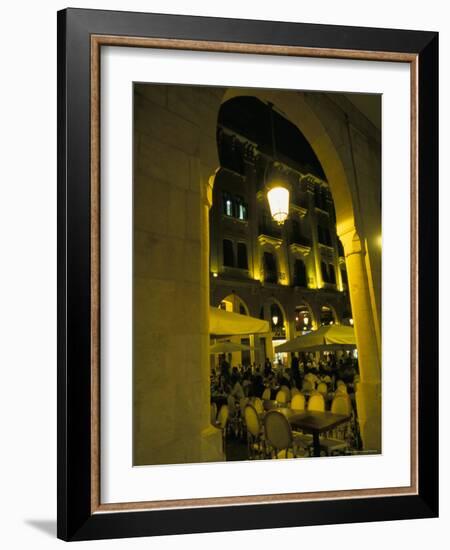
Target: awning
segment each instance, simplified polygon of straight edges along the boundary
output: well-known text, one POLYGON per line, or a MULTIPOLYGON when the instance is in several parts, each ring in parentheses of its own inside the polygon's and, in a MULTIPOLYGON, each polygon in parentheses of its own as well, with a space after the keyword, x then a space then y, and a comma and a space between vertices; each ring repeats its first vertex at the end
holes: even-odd
POLYGON ((246 351, 250 351, 254 349, 247 345, 240 344, 226 341, 224 342, 219 342, 214 344, 210 346, 210 354, 218 354, 238 352, 246 351))
POLYGON ((269 322, 253 317, 225 311, 216 307, 210 307, 210 317, 209 322, 210 330, 210 334, 215 336, 234 335, 245 335, 262 333, 266 333, 270 332, 269 322))
POLYGON ((301 351, 305 352, 310 351, 330 351, 352 349, 356 348, 356 341, 353 327, 341 325, 327 325, 321 327, 317 330, 291 340, 275 348, 275 352, 294 352, 301 351))

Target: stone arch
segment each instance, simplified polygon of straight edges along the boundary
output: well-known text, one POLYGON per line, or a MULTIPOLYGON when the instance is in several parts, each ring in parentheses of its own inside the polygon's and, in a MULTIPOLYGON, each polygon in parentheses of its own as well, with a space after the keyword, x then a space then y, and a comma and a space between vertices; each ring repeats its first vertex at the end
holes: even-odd
MULTIPOLYGON (((311 325, 313 329, 317 329, 318 327, 318 323, 316 315, 313 308, 306 299, 300 299, 295 305, 295 316, 298 309, 299 308, 305 308, 308 310, 311 320, 310 326, 311 325)), ((295 322, 297 322, 297 320, 295 317, 295 322)))
POLYGON ((347 176, 351 171, 350 167, 345 167, 346 160, 341 155, 340 151, 331 138, 320 118, 307 102, 305 93, 301 92, 285 90, 230 88, 222 96, 222 104, 233 98, 241 96, 253 96, 266 103, 270 102, 289 120, 298 127, 310 144, 317 156, 325 172, 335 203, 338 236, 355 227, 355 220, 354 207, 356 194, 351 187, 353 181, 347 176))
POLYGON ((237 313, 245 314, 246 315, 250 315, 250 309, 246 301, 238 294, 234 292, 228 293, 224 290, 222 293, 223 295, 218 301, 218 307, 222 301, 229 301, 232 305, 232 312, 237 313), (245 313, 241 313, 241 306, 245 311, 245 313))
POLYGON ((340 324, 340 318, 337 313, 337 311, 333 304, 329 301, 323 301, 319 306, 319 313, 320 317, 318 319, 319 326, 321 323, 322 314, 324 310, 324 308, 325 308, 329 309, 332 315, 333 324, 340 324))
MULTIPOLYGON (((289 120, 298 127, 312 147, 323 168, 333 197, 335 208, 337 233, 342 242, 346 259, 350 298, 352 307, 356 337, 358 346, 361 381, 358 403, 363 438, 365 446, 381 450, 381 400, 380 396, 381 380, 380 356, 381 352, 380 317, 380 286, 373 280, 373 273, 367 273, 372 261, 365 251, 366 241, 358 237, 360 233, 364 233, 360 200, 353 155, 349 150, 352 146, 349 123, 347 118, 341 115, 338 126, 329 122, 323 112, 329 108, 326 97, 319 94, 284 90, 254 89, 229 89, 223 91, 222 104, 231 99, 240 96, 251 96, 272 104, 289 120)), ((379 252, 371 250, 371 254, 377 256, 379 252)), ((380 267, 379 257, 374 262, 380 267)), ((316 265, 316 271, 320 271, 320 265, 316 265)))

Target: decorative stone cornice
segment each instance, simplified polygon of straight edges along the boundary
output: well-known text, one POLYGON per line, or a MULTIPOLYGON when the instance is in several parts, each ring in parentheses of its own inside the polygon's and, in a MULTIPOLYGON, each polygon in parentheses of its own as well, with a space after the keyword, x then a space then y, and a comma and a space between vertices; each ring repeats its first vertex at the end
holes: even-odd
POLYGON ((310 252, 311 250, 311 246, 302 245, 302 244, 293 242, 289 247, 290 251, 294 254, 299 255, 306 257, 310 252))
POLYGON ((260 234, 258 237, 258 241, 261 246, 268 245, 273 246, 276 250, 280 247, 282 243, 282 239, 264 234, 260 234))

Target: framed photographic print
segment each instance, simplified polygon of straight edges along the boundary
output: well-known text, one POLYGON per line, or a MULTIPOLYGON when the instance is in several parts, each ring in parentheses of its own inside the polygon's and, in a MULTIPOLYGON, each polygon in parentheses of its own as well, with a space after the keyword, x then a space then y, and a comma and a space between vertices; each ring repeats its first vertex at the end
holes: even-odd
POLYGON ((438 514, 437 274, 438 36, 433 32, 363 28, 106 11, 70 9, 58 12, 58 264, 59 268, 58 373, 58 537, 73 540, 434 517, 438 514))

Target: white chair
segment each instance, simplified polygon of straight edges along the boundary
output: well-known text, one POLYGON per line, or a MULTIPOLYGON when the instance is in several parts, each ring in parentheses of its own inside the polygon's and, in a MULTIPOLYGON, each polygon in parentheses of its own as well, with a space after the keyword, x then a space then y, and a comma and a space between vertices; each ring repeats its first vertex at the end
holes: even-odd
POLYGON ((264 412, 264 408, 262 400, 256 397, 255 397, 253 401, 253 406, 258 414, 263 414, 264 412))
POLYGON ((271 392, 270 388, 266 388, 263 392, 261 397, 263 401, 264 400, 270 400, 271 396, 271 392))
POLYGON ((313 411, 324 412, 325 410, 325 401, 323 395, 319 393, 315 393, 310 396, 310 397, 308 401, 307 408, 308 411, 313 411))
POLYGON ((302 391, 309 392, 314 391, 315 389, 315 383, 313 380, 305 378, 302 385, 302 391))
POLYGON ((298 410, 304 410, 305 408, 305 398, 303 394, 299 393, 297 393, 292 397, 291 402, 291 406, 290 404, 291 409, 298 410))
MULTIPOLYGON (((345 393, 336 393, 331 406, 331 412, 335 414, 345 415, 346 416, 352 417, 352 404, 349 396, 345 393)), ((353 428, 352 424, 354 419, 349 419, 349 422, 346 423, 339 426, 334 430, 333 429, 332 437, 337 438, 343 440, 347 440, 350 435, 353 428)))
POLYGON ((285 385, 282 385, 280 389, 280 391, 282 391, 285 393, 286 397, 286 402, 289 402, 291 398, 291 391, 289 387, 285 385))
POLYGON ((279 404, 286 405, 288 401, 286 393, 281 389, 277 392, 276 396, 276 400, 279 404))
POLYGON ((247 433, 247 441, 249 458, 263 457, 265 454, 264 436, 259 416, 255 408, 251 405, 247 404, 244 410, 244 416, 247 433))
POLYGON ((331 412, 335 414, 339 414, 349 416, 351 415, 352 410, 350 398, 347 393, 337 393, 334 398, 332 402, 331 408, 331 412))
POLYGON ((291 432, 291 427, 286 417, 280 411, 272 410, 267 413, 264 418, 264 426, 265 440, 273 450, 276 458, 292 458, 307 455, 307 448, 311 442, 305 443, 302 435, 291 432))

